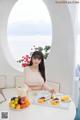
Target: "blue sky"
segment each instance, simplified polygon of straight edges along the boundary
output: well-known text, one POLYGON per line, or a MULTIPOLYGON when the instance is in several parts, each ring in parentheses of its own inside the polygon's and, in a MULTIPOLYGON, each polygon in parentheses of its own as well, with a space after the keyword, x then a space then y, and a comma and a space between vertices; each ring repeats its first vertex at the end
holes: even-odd
POLYGON ((44 22, 41 22, 37 24, 30 22, 26 22, 26 20, 23 24, 23 22, 18 22, 17 24, 17 22, 12 24, 12 25, 9 26, 8 30, 8 34, 11 35, 20 36, 24 36, 29 35, 27 36, 32 35, 30 36, 35 35, 51 35, 51 28, 49 24, 44 22))

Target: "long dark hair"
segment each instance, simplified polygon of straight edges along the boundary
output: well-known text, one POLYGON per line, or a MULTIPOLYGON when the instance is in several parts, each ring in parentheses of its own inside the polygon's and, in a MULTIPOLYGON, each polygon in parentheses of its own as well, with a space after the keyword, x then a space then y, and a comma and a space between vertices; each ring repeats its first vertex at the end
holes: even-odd
POLYGON ((36 59, 36 58, 42 61, 40 63, 39 66, 39 71, 44 80, 44 83, 46 81, 45 72, 44 57, 41 51, 36 51, 32 53, 31 59, 29 65, 30 66, 32 66, 33 62, 32 64, 32 58, 36 59))

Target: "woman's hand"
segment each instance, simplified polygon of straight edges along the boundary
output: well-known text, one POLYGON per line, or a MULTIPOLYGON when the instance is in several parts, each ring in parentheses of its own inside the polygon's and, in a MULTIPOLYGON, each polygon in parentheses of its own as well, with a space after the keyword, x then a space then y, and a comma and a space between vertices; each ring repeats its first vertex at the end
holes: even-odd
POLYGON ((51 94, 55 93, 57 92, 53 89, 48 89, 51 94))
POLYGON ((47 87, 49 86, 45 83, 43 86, 43 89, 47 90, 51 93, 56 93, 56 90, 55 92, 54 88, 47 87))

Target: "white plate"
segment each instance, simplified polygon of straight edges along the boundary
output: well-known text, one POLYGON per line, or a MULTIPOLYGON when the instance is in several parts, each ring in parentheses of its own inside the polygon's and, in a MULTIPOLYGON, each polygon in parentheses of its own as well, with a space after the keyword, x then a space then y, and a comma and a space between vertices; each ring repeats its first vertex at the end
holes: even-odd
MULTIPOLYGON (((58 105, 51 105, 50 100, 51 102, 51 99, 43 103, 39 103, 37 102, 40 97, 44 97, 48 98, 47 97, 49 98, 51 94, 47 94, 47 91, 46 94, 42 94, 42 93, 37 96, 36 97, 33 103, 39 105, 51 107, 55 108, 54 107, 58 108, 67 109, 68 109, 70 105, 71 100, 68 102, 61 102, 61 99, 60 98, 64 95, 62 94, 56 94, 52 95, 60 99, 60 104, 58 105), (45 96, 43 96, 43 95, 44 95, 45 96)), ((44 92, 43 91, 43 93, 44 93, 44 92)))

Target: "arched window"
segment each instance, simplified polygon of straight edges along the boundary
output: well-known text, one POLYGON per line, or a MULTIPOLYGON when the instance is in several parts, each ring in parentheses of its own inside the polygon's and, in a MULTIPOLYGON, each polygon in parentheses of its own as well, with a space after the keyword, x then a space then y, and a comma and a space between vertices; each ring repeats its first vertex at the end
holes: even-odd
POLYGON ((13 56, 16 61, 20 59, 27 54, 30 55, 30 53, 37 49, 42 51, 46 59, 50 51, 52 40, 52 26, 50 16, 46 6, 42 0, 18 0, 18 1, 13 8, 9 16, 8 23, 7 32, 8 38, 9 48, 13 56))

